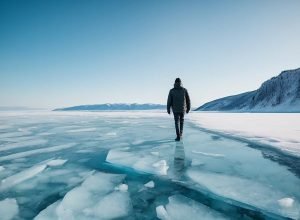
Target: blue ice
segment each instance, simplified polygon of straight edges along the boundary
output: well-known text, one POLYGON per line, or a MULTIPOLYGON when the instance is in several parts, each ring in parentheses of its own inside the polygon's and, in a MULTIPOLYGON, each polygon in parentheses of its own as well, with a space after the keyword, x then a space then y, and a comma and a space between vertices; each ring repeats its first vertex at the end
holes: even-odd
POLYGON ((63 113, 53 113, 33 114, 0 115, 0 178, 0 210, 2 219, 172 219, 250 219, 300 219, 300 177, 299 158, 285 155, 278 152, 250 142, 242 141, 224 135, 202 130, 193 126, 189 121, 185 125, 183 142, 174 142, 174 129, 172 119, 155 114, 100 113, 63 113))

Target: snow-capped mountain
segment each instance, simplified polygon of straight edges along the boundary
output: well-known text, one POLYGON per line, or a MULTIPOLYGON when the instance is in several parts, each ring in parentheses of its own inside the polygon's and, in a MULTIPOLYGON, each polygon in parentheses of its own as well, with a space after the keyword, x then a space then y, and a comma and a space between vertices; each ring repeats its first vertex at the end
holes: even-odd
POLYGON ((300 68, 293 70, 289 70, 281 72, 277 77, 274 77, 264 82, 258 90, 252 91, 236 95, 226 97, 215 100, 207 103, 203 105, 196 109, 200 111, 227 111, 250 112, 300 112, 300 68))
POLYGON ((145 103, 147 104, 140 104, 134 103, 130 104, 124 103, 117 103, 111 104, 107 103, 105 104, 85 105, 76 106, 64 108, 54 109, 54 111, 100 111, 107 110, 105 111, 112 110, 157 110, 166 109, 166 107, 165 105, 155 104, 145 103))

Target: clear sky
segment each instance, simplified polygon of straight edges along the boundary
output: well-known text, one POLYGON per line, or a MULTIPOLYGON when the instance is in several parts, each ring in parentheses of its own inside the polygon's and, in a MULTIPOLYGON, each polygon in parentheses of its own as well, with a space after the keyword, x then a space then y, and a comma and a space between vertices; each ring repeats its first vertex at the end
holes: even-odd
POLYGON ((25 0, 0 0, 0 106, 21 106, 51 108, 85 104, 124 102, 153 103, 164 103, 176 77, 182 78, 183 85, 189 90, 193 108, 216 98, 256 89, 264 81, 286 69, 300 68, 300 0, 221 0, 174 1, 160 0, 87 0, 25 0))

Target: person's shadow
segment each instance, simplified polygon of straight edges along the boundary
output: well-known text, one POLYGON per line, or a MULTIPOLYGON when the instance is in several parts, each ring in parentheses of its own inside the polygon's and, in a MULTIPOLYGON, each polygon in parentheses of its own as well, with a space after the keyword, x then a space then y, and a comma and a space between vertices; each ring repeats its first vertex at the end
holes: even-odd
POLYGON ((184 145, 182 141, 178 142, 176 142, 175 150, 174 155, 174 173, 175 177, 179 179, 183 174, 185 167, 185 156, 184 145))

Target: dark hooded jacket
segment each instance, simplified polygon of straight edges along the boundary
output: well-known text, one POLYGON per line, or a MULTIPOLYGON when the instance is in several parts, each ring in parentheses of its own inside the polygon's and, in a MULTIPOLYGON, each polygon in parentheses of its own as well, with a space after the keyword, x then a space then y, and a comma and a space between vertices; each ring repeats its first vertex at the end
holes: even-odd
POLYGON ((183 87, 182 87, 181 83, 175 83, 174 86, 175 87, 171 89, 168 96, 167 107, 168 112, 170 112, 170 108, 172 108, 173 113, 182 113, 189 112, 191 107, 190 98, 187 90, 183 87))

